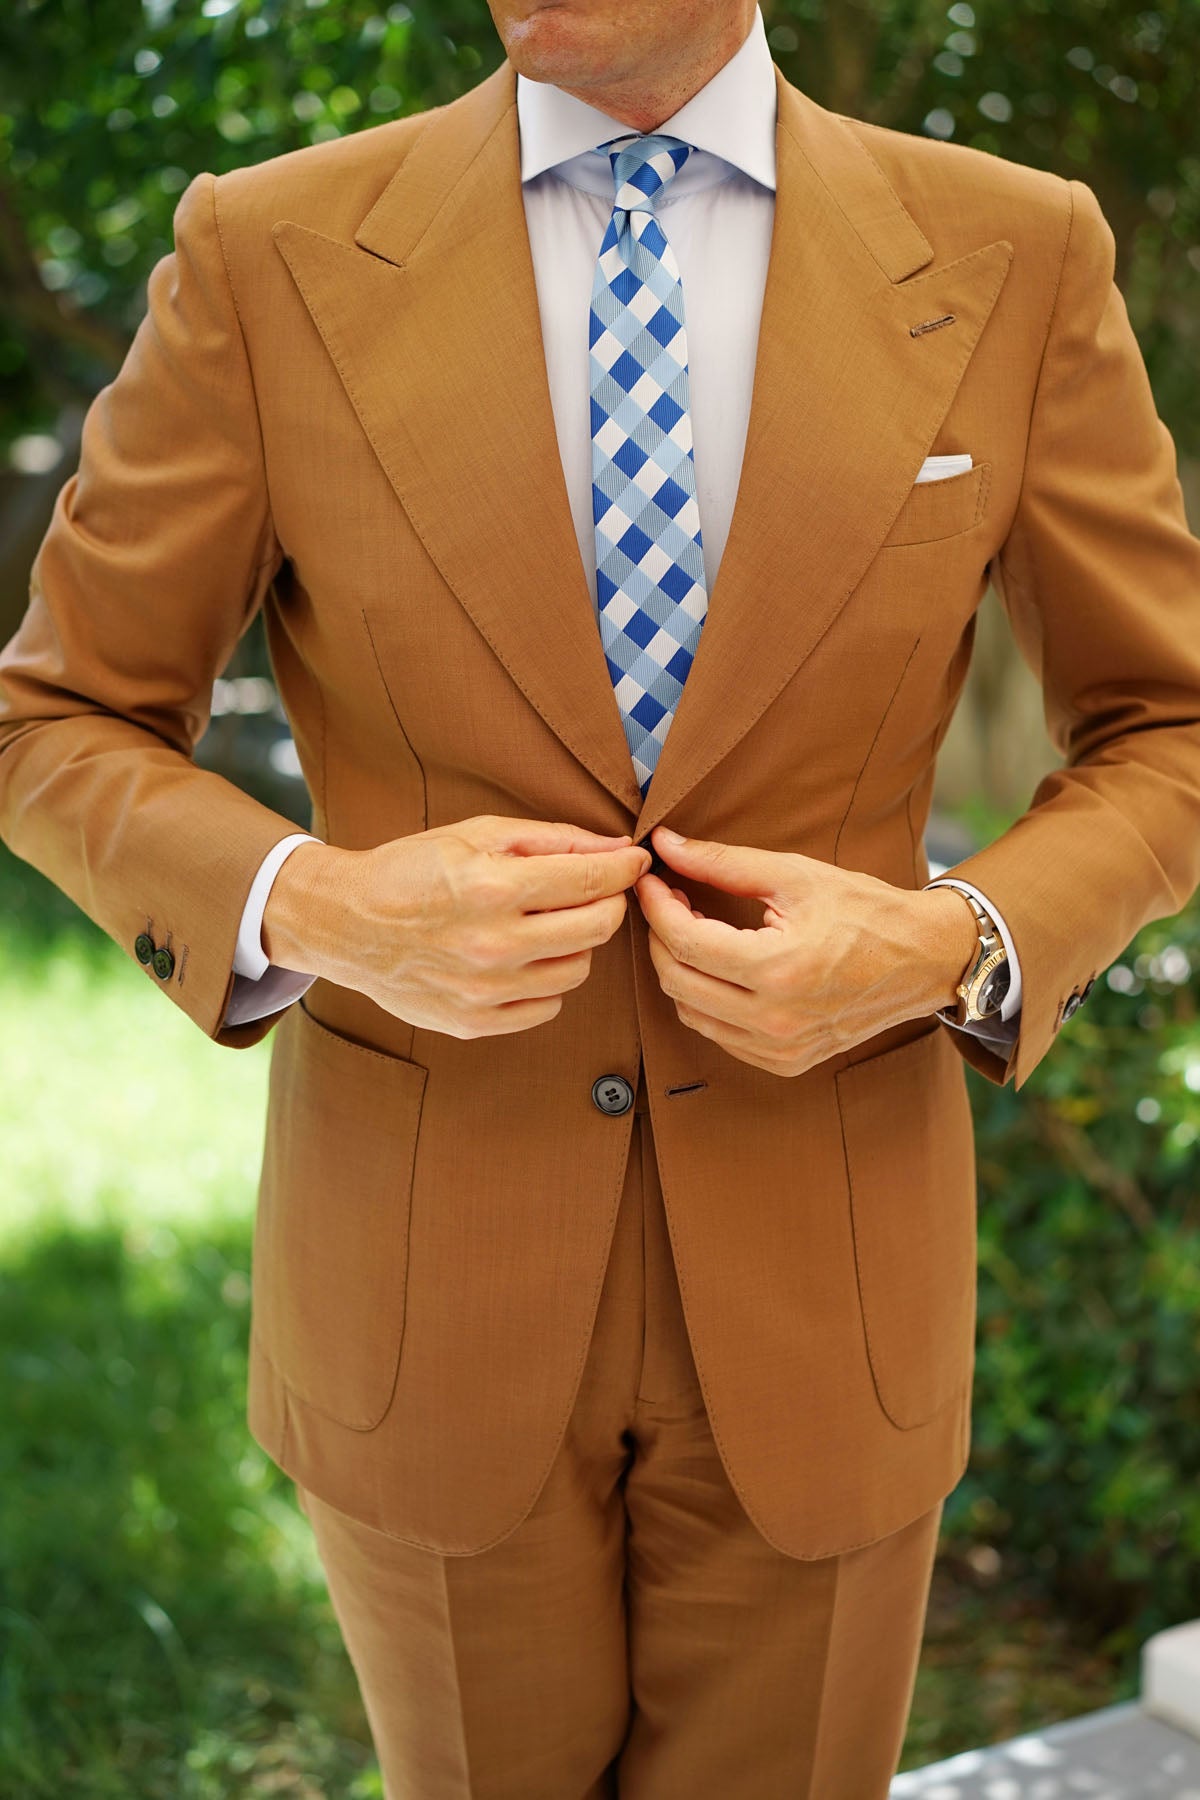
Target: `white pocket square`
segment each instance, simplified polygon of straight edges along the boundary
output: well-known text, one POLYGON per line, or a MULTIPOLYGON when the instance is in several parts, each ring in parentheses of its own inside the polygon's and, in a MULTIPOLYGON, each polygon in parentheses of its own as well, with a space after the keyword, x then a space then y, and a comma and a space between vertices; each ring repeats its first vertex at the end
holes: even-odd
POLYGON ((915 484, 940 480, 969 471, 973 467, 972 456, 968 453, 929 456, 925 459, 915 479, 915 484))

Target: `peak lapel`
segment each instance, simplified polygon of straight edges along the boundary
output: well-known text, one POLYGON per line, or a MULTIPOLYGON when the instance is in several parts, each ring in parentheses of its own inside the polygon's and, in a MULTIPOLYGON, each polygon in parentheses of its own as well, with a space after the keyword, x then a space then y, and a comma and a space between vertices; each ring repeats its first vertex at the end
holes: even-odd
POLYGON ((695 656, 634 831, 639 841, 731 750, 791 678, 858 585, 886 536, 947 411, 1008 272, 1013 246, 1000 240, 913 280, 935 252, 852 129, 778 77, 776 211, 743 470, 729 535, 695 656), (910 326, 952 312, 954 324, 913 337, 910 326))
POLYGON ((374 450, 430 556, 501 662, 556 735, 632 815, 640 797, 579 554, 557 445, 522 198, 514 74, 507 64, 458 103, 432 114, 401 166, 360 224, 353 246, 286 219, 275 224, 274 236, 374 450))

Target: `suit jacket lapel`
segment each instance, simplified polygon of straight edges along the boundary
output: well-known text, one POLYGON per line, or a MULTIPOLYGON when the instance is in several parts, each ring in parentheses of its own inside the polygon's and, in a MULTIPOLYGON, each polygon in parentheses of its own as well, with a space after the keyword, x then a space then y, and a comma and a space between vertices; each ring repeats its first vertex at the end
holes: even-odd
POLYGON ((776 214, 743 470, 730 533, 694 660, 644 805, 638 791, 575 538, 555 435, 522 198, 513 70, 507 64, 462 100, 434 114, 348 245, 290 220, 273 232, 378 457, 431 557, 505 667, 557 736, 633 816, 638 839, 669 813, 749 730, 829 627, 873 560, 941 424, 1008 271, 1013 246, 1001 240, 914 279, 934 251, 852 129, 778 77, 776 214), (948 312, 955 324, 914 338, 910 327, 948 312))
POLYGON ((932 247, 850 127, 785 82, 778 74, 776 209, 745 454, 731 527, 697 650, 635 831, 640 840, 736 745, 802 664, 866 573, 908 493, 948 408, 1009 269, 1013 246, 1002 240, 912 280, 934 258, 932 247), (954 324, 913 338, 910 326, 952 312, 954 324))
POLYGON ((632 814, 640 797, 580 558, 557 445, 521 191, 514 75, 506 65, 452 107, 434 114, 348 245, 289 220, 276 224, 273 234, 341 376, 372 446, 431 558, 509 673, 563 743, 632 814))

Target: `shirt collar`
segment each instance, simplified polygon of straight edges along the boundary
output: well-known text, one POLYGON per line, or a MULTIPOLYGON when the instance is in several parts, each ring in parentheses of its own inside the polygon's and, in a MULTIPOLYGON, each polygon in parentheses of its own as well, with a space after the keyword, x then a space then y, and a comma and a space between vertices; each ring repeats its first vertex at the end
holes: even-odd
MULTIPOLYGON (((743 45, 707 84, 657 130, 680 138, 730 164, 772 191, 776 186, 775 145, 777 94, 774 68, 761 11, 757 8, 754 22, 743 45)), ((522 183, 595 148, 607 139, 628 134, 631 128, 551 84, 537 82, 517 74, 517 97, 522 183)))

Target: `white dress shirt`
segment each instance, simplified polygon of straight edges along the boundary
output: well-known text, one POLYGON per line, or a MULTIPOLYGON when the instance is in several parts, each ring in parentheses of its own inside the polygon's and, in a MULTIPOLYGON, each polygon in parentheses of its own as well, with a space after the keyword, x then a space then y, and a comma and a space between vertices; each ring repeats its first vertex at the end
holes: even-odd
MULTIPOLYGON (((746 438, 774 214, 776 107, 775 71, 760 10, 742 47, 695 96, 657 129, 696 146, 657 209, 677 260, 684 294, 697 494, 707 588, 711 594, 731 522, 746 438)), ((631 129, 560 89, 517 75, 517 95, 522 187, 555 428, 581 559, 595 601, 588 322, 596 259, 613 208, 614 184, 608 156, 596 146, 631 129)), ((296 1000, 314 977, 268 965, 261 943, 262 914, 277 869, 299 843, 318 840, 300 832, 277 843, 260 867, 244 910, 234 963, 235 983, 226 1016, 228 1025, 259 1018, 296 1000)), ((968 1028, 1007 1055, 1019 1028, 1021 981, 1016 951, 1003 920, 979 889, 954 877, 928 884, 954 886, 977 897, 995 920, 1009 957, 1010 985, 1000 1014, 968 1028)))

